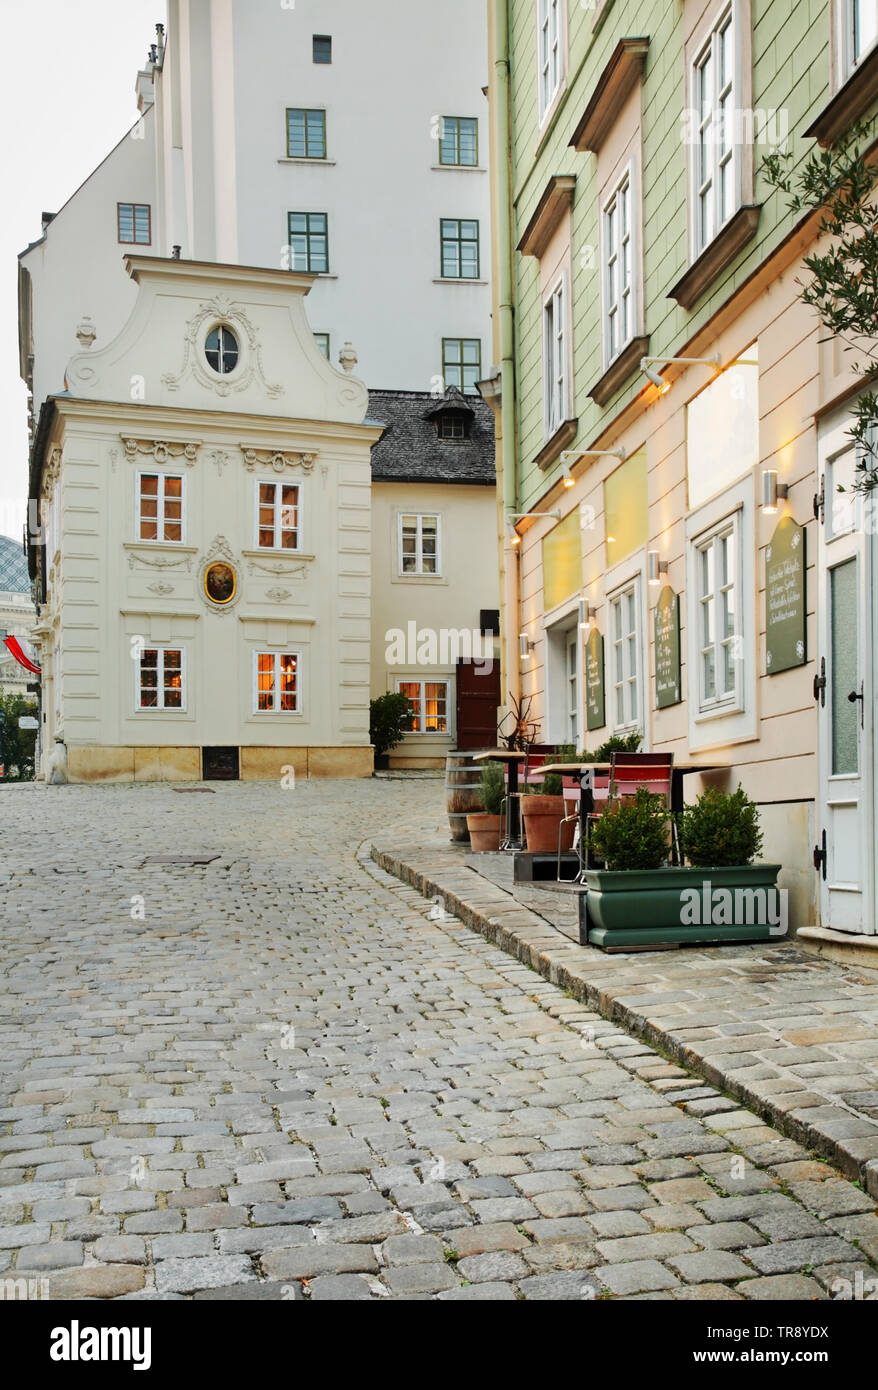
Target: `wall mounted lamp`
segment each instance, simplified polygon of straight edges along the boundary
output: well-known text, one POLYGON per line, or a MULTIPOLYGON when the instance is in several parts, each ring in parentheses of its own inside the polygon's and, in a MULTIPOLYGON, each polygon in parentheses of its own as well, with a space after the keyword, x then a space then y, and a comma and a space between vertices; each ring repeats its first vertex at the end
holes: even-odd
POLYGON ((620 446, 618 449, 606 450, 592 449, 563 451, 560 456, 561 461, 567 470, 566 460, 577 460, 584 457, 592 457, 611 456, 623 461, 626 457, 626 450, 620 446))
POLYGON ((581 631, 587 630, 591 622, 597 619, 597 609, 585 600, 580 600, 578 606, 578 625, 581 631))
POLYGON ((778 499, 786 499, 789 495, 789 485, 778 483, 778 473, 774 470, 763 470, 762 477, 762 499, 761 510, 764 515, 771 515, 776 513, 778 509, 778 499))
POLYGON ((697 364, 712 366, 717 372, 721 364, 721 359, 719 353, 710 357, 698 358, 655 356, 648 356, 640 359, 640 369, 651 383, 657 387, 662 395, 670 389, 671 383, 664 378, 651 364, 655 363, 692 365, 697 364))
POLYGON ((519 651, 521 659, 528 659, 533 651, 533 645, 527 633, 519 633, 519 651))
POLYGON ((507 514, 506 519, 507 537, 510 545, 517 546, 521 544, 522 537, 518 535, 515 525, 516 521, 523 519, 547 517, 558 519, 562 518, 560 509, 545 511, 507 514))
POLYGON ((661 582, 661 576, 668 573, 668 562, 661 559, 659 550, 649 550, 647 555, 648 567, 648 584, 651 586, 658 586, 661 582))
POLYGON ((574 480, 568 464, 563 464, 562 481, 564 488, 570 488, 574 486, 574 480))

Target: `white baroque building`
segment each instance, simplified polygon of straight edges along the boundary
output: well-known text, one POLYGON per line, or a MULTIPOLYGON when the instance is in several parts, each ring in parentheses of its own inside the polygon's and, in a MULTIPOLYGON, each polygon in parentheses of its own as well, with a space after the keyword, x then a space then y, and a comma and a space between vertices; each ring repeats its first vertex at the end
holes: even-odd
MULTIPOLYGON (((382 659, 382 632, 420 620, 432 604, 435 624, 474 629, 498 601, 495 568, 483 563, 475 585, 466 538, 495 532, 496 498, 492 486, 458 486, 459 465, 403 468, 398 483, 382 481, 379 537, 374 532, 368 449, 388 420, 364 420, 368 397, 351 369, 373 390, 443 396, 448 387, 472 396, 489 369, 489 214, 486 17, 473 0, 445 0, 434 61, 424 63, 425 41, 438 22, 426 0, 341 0, 258 6, 247 0, 169 0, 168 19, 137 82, 139 120, 59 212, 43 214, 42 236, 19 257, 20 358, 32 398, 31 492, 42 529, 31 532, 31 570, 41 602, 38 632, 44 675, 44 748, 63 738, 73 780, 276 776, 285 765, 312 776, 369 773, 368 696, 398 687, 399 672, 382 659), (401 538, 412 518, 417 527, 442 527, 447 540, 444 572, 411 575, 402 554, 385 555, 387 529, 401 538), (222 574, 234 592, 207 591, 209 573, 222 574), (377 554, 383 583, 376 602, 371 580, 377 554)), ((436 715, 407 740, 409 761, 435 763, 464 731, 457 688, 466 673, 449 661, 410 675, 405 690, 441 691, 436 715)), ((438 446, 450 459, 458 445, 432 420, 438 446)))

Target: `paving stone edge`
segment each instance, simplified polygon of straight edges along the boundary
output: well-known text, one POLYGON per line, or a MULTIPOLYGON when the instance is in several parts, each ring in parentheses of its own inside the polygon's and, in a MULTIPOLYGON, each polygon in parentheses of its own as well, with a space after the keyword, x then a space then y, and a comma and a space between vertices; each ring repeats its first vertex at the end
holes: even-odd
MULTIPOLYGON (((420 867, 410 861, 414 856, 371 843, 366 854, 378 867, 420 892, 425 898, 441 902, 448 911, 486 939, 592 1009, 658 1049, 680 1065, 704 1077, 708 1083, 743 1103, 782 1133, 829 1160, 852 1181, 858 1181, 869 1195, 878 1199, 878 1158, 860 1159, 850 1148, 850 1141, 827 1134, 820 1124, 791 1112, 727 1070, 715 1066, 699 1053, 696 1045, 684 1043, 629 1006, 623 1004, 587 978, 586 951, 501 889, 456 866, 420 867), (462 873, 472 876, 471 892, 461 886, 462 873), (478 906, 477 897, 488 901, 488 906, 478 906)), ((846 1114, 839 1106, 839 1116, 846 1114)))

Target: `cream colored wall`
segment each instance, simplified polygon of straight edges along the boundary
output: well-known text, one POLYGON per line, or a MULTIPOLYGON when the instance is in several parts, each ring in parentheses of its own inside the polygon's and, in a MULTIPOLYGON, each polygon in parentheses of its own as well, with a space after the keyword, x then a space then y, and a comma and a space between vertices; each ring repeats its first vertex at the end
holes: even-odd
POLYGON ((454 664, 426 667, 415 664, 387 665, 387 634, 392 628, 405 630, 413 620, 419 629, 478 630, 480 609, 499 607, 495 541, 496 523, 496 495, 493 487, 444 484, 377 482, 372 487, 373 592, 371 650, 373 697, 395 688, 396 678, 450 678, 449 715, 452 731, 448 736, 407 734, 393 756, 390 765, 444 763, 446 752, 456 747, 454 723, 454 664), (438 513, 442 520, 442 575, 437 578, 398 575, 397 519, 400 512, 438 513))
POLYGON ((379 431, 361 424, 368 396, 361 382, 330 367, 314 346, 302 304, 309 282, 288 274, 228 272, 218 284, 216 268, 173 262, 132 268, 141 285, 134 313, 119 338, 102 352, 81 353, 67 367, 79 398, 58 401, 55 432, 49 443, 44 499, 59 521, 41 625, 47 659, 48 747, 59 732, 69 746, 71 765, 100 776, 126 779, 138 749, 165 750, 172 775, 192 774, 191 750, 206 746, 324 750, 307 768, 313 776, 334 760, 325 751, 340 750, 332 771, 357 774, 369 770, 370 449, 379 431), (135 488, 138 469, 184 475, 186 495, 184 544, 140 542, 135 533, 135 488), (137 711, 132 647, 147 644, 179 645, 186 650, 186 708, 180 711, 137 711), (224 291, 241 342, 250 340, 238 377, 212 381, 179 367, 198 358, 201 308, 224 291), (255 539, 255 488, 258 480, 296 482, 301 491, 302 553, 259 551, 255 539), (258 714, 253 711, 253 653, 272 650, 301 652, 301 713, 258 714), (235 604, 219 611, 202 593, 203 567, 213 554, 234 564, 240 586, 235 604), (147 398, 138 404, 125 397, 136 375, 147 398))
MULTIPOLYGON (((756 631, 746 633, 747 657, 757 671, 755 737, 702 749, 690 756, 729 769, 707 779, 730 790, 740 784, 760 804, 765 840, 763 857, 783 863, 780 885, 790 890, 791 923, 795 928, 817 921, 817 882, 810 866, 817 784, 817 719, 812 690, 816 648, 816 530, 811 501, 818 484, 814 410, 851 384, 840 361, 820 347, 817 320, 797 297, 802 268, 795 262, 778 275, 768 292, 754 296, 722 332, 699 341, 693 357, 717 352, 727 365, 758 340, 759 372, 759 460, 743 481, 754 519, 754 548, 743 560, 755 571, 756 631), (807 664, 773 676, 765 675, 765 550, 781 514, 764 517, 759 508, 761 471, 776 468, 779 482, 789 484, 788 512, 807 529, 807 664)), ((685 527, 687 507, 686 405, 711 379, 710 368, 694 366, 682 371, 666 395, 647 387, 634 411, 599 442, 602 448, 647 449, 649 543, 669 564, 668 581, 681 598, 682 703, 660 711, 655 709, 653 615, 658 589, 646 587, 647 708, 645 747, 672 749, 679 761, 689 757, 686 638, 687 594, 685 527)), ((548 509, 560 506, 564 517, 584 503, 594 508, 594 527, 583 531, 582 595, 598 610, 597 625, 604 636, 609 720, 609 644, 603 482, 618 460, 602 458, 574 466, 575 487, 546 493, 541 504, 548 509)), ((556 522, 547 519, 528 524, 521 548, 521 618, 536 647, 523 677, 523 689, 534 697, 535 715, 544 719, 547 706, 545 616, 543 612, 541 541, 556 522)), ((609 723, 584 739, 593 748, 613 731, 609 723)), ((686 780, 687 802, 703 789, 704 779, 694 777, 686 780)), ((570 602, 549 616, 549 621, 570 607, 570 602)))

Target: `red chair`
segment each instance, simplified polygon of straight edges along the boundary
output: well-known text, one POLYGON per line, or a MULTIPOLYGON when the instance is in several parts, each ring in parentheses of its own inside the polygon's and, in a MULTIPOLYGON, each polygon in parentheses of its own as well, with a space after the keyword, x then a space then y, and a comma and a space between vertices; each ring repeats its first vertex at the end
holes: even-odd
MULTIPOLYGON (((610 792, 610 801, 620 801, 635 794, 638 789, 644 788, 652 793, 663 796, 670 812, 672 803, 673 752, 645 753, 614 752, 611 757, 610 792)), ((672 814, 671 818, 672 848, 679 862, 679 841, 676 823, 672 814)))

